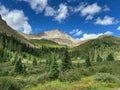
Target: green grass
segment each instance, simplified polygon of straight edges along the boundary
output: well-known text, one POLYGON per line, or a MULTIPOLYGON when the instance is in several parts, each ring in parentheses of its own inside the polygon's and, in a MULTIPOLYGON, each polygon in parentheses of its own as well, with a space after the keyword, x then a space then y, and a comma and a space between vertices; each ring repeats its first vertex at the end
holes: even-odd
POLYGON ((61 82, 58 80, 53 81, 45 83, 46 84, 40 84, 36 86, 24 89, 22 90, 118 90, 116 89, 120 87, 110 87, 115 85, 112 83, 107 83, 95 82, 94 80, 94 76, 89 76, 91 77, 82 78, 82 80, 73 82, 72 83, 66 82, 61 82))
POLYGON ((35 45, 35 46, 39 47, 39 48, 43 46, 52 47, 61 47, 59 44, 53 41, 44 39, 39 40, 37 39, 32 39, 29 41, 35 45))

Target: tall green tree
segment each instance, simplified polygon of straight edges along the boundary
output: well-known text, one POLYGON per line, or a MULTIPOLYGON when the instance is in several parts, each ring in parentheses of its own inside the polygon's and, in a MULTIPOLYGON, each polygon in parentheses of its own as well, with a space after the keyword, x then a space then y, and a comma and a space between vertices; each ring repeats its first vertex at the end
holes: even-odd
POLYGON ((96 59, 97 62, 102 62, 102 59, 99 54, 97 57, 97 61, 96 59))
POLYGON ((111 52, 107 57, 107 61, 114 61, 114 56, 111 52))
POLYGON ((86 57, 85 63, 87 68, 88 67, 91 66, 90 58, 89 53, 86 57))
POLYGON ((72 64, 72 62, 70 56, 68 52, 68 48, 65 48, 65 51, 63 55, 64 55, 62 61, 61 70, 64 71, 71 68, 72 64))
POLYGON ((52 79, 54 79, 58 78, 59 73, 57 61, 55 55, 52 61, 52 65, 51 65, 49 77, 52 79))
POLYGON ((24 72, 24 70, 21 60, 21 58, 20 58, 16 61, 15 66, 15 72, 20 74, 24 72))
POLYGON ((37 61, 34 57, 33 63, 32 61, 33 66, 37 65, 37 61))

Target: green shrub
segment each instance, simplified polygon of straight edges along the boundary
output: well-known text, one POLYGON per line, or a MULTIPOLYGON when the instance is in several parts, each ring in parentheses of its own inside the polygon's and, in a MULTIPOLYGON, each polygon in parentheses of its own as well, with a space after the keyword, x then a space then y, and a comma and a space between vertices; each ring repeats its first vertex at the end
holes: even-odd
POLYGON ((104 73, 111 72, 111 68, 107 66, 102 66, 104 67, 101 67, 99 71, 100 73, 104 73))
POLYGON ((81 79, 81 75, 79 71, 77 70, 71 70, 67 71, 61 72, 60 71, 58 79, 61 81, 66 81, 70 82, 80 80, 81 79))
POLYGON ((115 83, 119 81, 119 79, 114 75, 112 75, 108 73, 97 73, 94 79, 95 81, 106 82, 111 83, 115 83))
POLYGON ((90 76, 94 74, 95 72, 95 68, 90 67, 88 68, 82 68, 81 70, 81 74, 84 76, 90 76))
POLYGON ((40 83, 44 83, 50 80, 49 75, 48 73, 44 73, 46 74, 42 74, 38 79, 39 84, 40 83))
POLYGON ((8 71, 2 70, 0 72, 0 76, 7 76, 8 75, 8 71))
POLYGON ((20 90, 21 89, 20 85, 21 86, 17 81, 12 78, 10 78, 0 77, 0 90, 20 90))

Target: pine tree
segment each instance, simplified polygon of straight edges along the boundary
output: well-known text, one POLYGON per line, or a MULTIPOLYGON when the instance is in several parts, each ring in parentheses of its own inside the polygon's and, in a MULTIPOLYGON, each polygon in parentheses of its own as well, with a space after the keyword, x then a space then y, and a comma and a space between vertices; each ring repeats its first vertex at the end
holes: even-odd
POLYGON ((97 62, 102 62, 102 59, 99 54, 97 57, 97 62))
POLYGON ((64 71, 71 68, 72 64, 72 62, 69 55, 68 50, 68 48, 65 48, 64 56, 63 57, 62 61, 61 70, 64 71))
POLYGON ((55 79, 58 78, 59 73, 58 66, 57 62, 56 57, 54 57, 52 63, 49 76, 51 79, 55 79))
POLYGON ((49 59, 46 59, 46 65, 49 65, 49 59))
POLYGON ((23 73, 24 70, 23 67, 21 60, 21 58, 20 58, 16 61, 15 66, 15 72, 17 73, 21 73, 19 74, 23 73))
POLYGON ((114 56, 111 52, 107 57, 107 61, 114 61, 114 56))
POLYGON ((34 57, 33 63, 32 61, 33 66, 37 65, 37 61, 34 57))
POLYGON ((85 63, 87 68, 88 67, 91 66, 90 58, 88 54, 86 57, 85 63))

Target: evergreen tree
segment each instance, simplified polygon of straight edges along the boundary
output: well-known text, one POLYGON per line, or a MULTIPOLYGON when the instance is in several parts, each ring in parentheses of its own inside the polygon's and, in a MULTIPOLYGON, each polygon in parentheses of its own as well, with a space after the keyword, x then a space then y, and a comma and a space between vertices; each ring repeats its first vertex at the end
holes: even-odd
POLYGON ((89 54, 86 56, 86 59, 85 61, 86 67, 92 66, 91 65, 89 54))
POLYGON ((63 57, 62 61, 61 70, 64 71, 71 68, 72 64, 72 62, 69 55, 68 50, 68 48, 65 48, 64 56, 63 57))
MULTIPOLYGON (((46 59, 46 65, 51 65, 52 63, 52 56, 48 56, 50 57, 46 59)), ((52 52, 51 55, 53 55, 52 52)))
POLYGON ((37 65, 37 61, 34 57, 33 63, 32 61, 33 66, 37 65))
POLYGON ((114 56, 111 52, 107 57, 107 61, 114 61, 114 56))
POLYGON ((54 57, 52 63, 49 76, 51 79, 55 79, 58 78, 59 73, 58 66, 57 62, 56 57, 54 57))
POLYGON ((49 65, 49 59, 46 59, 46 65, 49 65))
POLYGON ((102 62, 102 59, 99 54, 97 57, 97 62, 102 62))
POLYGON ((16 61, 15 66, 15 72, 17 73, 21 73, 19 74, 23 73, 24 69, 21 61, 21 58, 20 58, 16 61))

